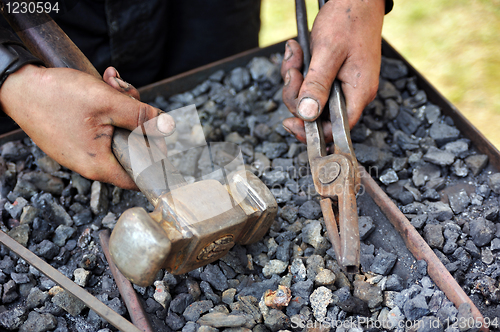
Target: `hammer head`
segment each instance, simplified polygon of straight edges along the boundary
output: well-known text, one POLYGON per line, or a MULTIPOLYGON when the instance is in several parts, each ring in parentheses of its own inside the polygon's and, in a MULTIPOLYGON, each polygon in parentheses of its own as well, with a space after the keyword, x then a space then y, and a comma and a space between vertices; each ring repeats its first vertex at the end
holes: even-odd
POLYGON ((182 274, 212 262, 222 257, 236 244, 250 244, 260 239, 267 231, 274 220, 277 210, 277 204, 269 189, 251 172, 241 170, 229 174, 227 184, 223 185, 217 180, 205 180, 180 187, 160 196, 154 212, 149 214, 142 208, 128 209, 119 219, 110 238, 109 248, 113 261, 124 275, 135 284, 142 286, 151 285, 159 271, 162 267, 174 274, 182 274))

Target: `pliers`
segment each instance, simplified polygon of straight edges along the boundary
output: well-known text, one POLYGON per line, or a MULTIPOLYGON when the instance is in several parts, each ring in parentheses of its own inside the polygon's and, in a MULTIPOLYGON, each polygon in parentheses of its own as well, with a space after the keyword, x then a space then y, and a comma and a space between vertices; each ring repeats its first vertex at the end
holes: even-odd
MULTIPOLYGON (((333 154, 326 155, 324 136, 320 120, 304 122, 305 127, 308 157, 315 188, 322 198, 320 204, 329 238, 335 251, 337 261, 347 273, 355 273, 359 272, 360 256, 360 244, 356 195, 360 187, 358 164, 352 145, 347 115, 345 100, 339 81, 335 80, 332 86, 328 102, 333 140, 333 154)), ((306 10, 304 0, 296 0, 296 8, 298 39, 304 53, 304 78, 310 61, 310 57, 306 10)), ((320 0, 320 7, 324 2, 320 0)))

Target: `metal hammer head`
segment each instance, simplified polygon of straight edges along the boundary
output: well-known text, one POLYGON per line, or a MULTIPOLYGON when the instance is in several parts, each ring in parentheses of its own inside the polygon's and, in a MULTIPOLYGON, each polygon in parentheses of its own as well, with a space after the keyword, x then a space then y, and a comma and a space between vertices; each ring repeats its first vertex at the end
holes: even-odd
POLYGON ((126 211, 119 219, 111 235, 109 247, 113 261, 124 275, 135 284, 142 286, 151 285, 159 271, 162 267, 174 274, 182 274, 212 262, 222 257, 236 244, 248 244, 259 240, 267 231, 274 220, 277 210, 277 203, 269 190, 253 173, 246 171, 238 171, 228 175, 228 185, 223 185, 215 180, 205 180, 177 188, 159 197, 155 211, 149 215, 143 208, 133 208, 126 211))

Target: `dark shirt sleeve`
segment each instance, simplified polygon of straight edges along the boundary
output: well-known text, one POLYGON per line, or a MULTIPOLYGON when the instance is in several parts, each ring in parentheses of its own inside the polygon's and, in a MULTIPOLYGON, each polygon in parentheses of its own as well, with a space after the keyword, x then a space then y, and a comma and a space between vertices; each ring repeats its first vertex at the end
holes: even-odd
POLYGON ((385 14, 387 14, 392 10, 393 6, 394 5, 393 0, 385 0, 385 14))

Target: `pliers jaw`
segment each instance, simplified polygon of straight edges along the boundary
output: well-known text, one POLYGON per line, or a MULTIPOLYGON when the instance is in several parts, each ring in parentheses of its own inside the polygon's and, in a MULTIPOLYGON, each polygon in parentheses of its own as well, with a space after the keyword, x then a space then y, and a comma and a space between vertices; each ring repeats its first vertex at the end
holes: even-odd
POLYGON ((337 80, 332 87, 329 103, 330 118, 332 122, 332 133, 334 141, 334 154, 326 156, 326 151, 323 132, 319 121, 305 122, 308 155, 313 179, 316 190, 322 197, 321 206, 328 234, 335 251, 337 260, 347 273, 358 273, 360 261, 359 255, 360 247, 356 194, 359 189, 359 183, 358 164, 352 146, 344 98, 339 84, 337 80), (336 203, 334 208, 331 201, 336 203))

